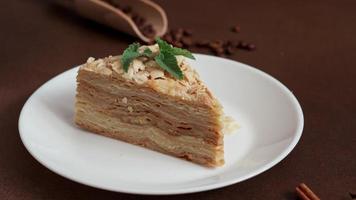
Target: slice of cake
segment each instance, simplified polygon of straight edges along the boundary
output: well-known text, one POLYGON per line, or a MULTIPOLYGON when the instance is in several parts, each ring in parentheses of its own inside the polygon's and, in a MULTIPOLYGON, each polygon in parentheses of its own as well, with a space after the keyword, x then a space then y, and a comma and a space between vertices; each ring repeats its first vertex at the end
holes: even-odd
MULTIPOLYGON (((174 56, 176 63, 179 68, 174 75, 174 66, 168 69, 161 66, 168 63, 166 54, 163 60, 158 58, 164 50, 162 46, 157 45, 135 47, 125 51, 123 56, 111 56, 101 59, 90 58, 79 69, 77 79, 77 90, 75 110, 75 121, 78 126, 96 133, 141 146, 170 155, 185 159, 205 166, 212 167, 220 166, 224 164, 222 108, 217 100, 199 78, 198 74, 187 63, 182 56, 174 56), (124 55, 129 57, 129 61, 123 59, 124 55)), ((170 53, 172 55, 187 55, 179 51, 170 53)))

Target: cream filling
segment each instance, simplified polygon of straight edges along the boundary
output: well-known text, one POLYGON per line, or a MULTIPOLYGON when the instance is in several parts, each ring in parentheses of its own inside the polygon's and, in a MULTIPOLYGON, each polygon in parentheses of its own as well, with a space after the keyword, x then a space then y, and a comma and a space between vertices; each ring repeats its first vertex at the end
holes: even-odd
POLYGON ((158 146, 163 149, 169 151, 174 151, 185 152, 211 158, 214 160, 218 160, 223 159, 223 146, 214 146, 210 144, 205 143, 203 139, 190 136, 183 135, 179 136, 172 136, 166 133, 158 128, 150 126, 142 126, 125 123, 121 122, 119 119, 108 116, 102 113, 96 111, 89 108, 91 106, 78 106, 76 112, 76 120, 84 123, 88 122, 100 127, 105 130, 111 133, 116 134, 120 134, 121 137, 128 138, 133 138, 134 140, 143 141, 148 139, 154 142, 158 146))

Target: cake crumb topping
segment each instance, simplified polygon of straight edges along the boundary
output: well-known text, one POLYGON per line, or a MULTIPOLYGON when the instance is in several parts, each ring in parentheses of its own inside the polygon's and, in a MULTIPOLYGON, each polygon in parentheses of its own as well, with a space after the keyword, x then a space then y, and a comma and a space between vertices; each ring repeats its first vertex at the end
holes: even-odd
MULTIPOLYGON (((199 76, 195 70, 191 68, 186 60, 184 56, 176 56, 177 62, 179 67, 184 74, 184 78, 181 80, 175 78, 169 73, 163 70, 154 60, 142 57, 138 57, 131 62, 127 72, 125 74, 121 61, 121 56, 110 56, 102 59, 96 59, 92 57, 88 58, 86 63, 81 66, 85 70, 93 71, 100 74, 126 79, 129 82, 134 82, 139 85, 149 87, 164 94, 179 97, 182 99, 190 100, 194 99, 205 102, 207 104, 212 104, 218 106, 220 106, 211 95, 206 94, 210 94, 205 85, 199 80, 199 76)), ((138 51, 142 51, 148 47, 154 55, 159 53, 159 49, 157 44, 149 46, 141 46, 138 51)))
POLYGON ((90 57, 88 58, 86 63, 91 63, 95 61, 95 58, 94 57, 90 57))
POLYGON ((123 99, 122 97, 122 103, 127 104, 128 100, 125 96, 123 99))
POLYGON ((130 106, 127 107, 127 108, 130 113, 134 112, 133 111, 133 108, 130 106))

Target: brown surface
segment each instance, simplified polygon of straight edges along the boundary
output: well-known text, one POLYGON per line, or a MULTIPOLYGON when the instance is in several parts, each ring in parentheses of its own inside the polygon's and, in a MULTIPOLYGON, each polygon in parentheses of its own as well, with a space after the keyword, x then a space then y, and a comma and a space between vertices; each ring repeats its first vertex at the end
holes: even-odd
MULTIPOLYGON (((305 128, 300 142, 290 155, 275 167, 254 178, 225 188, 194 194, 162 197, 162 199, 295 199, 294 188, 299 182, 306 182, 322 199, 345 200, 349 199, 348 190, 355 193, 356 187, 356 60, 356 16, 355 12, 356 0, 345 1, 262 1, 258 3, 250 1, 222 1, 218 4, 211 1, 205 1, 204 5, 199 5, 199 1, 186 1, 190 6, 185 5, 180 1, 161 1, 161 5, 167 10, 171 27, 183 26, 194 30, 196 36, 212 39, 222 35, 228 38, 239 38, 256 43, 258 50, 254 52, 239 52, 232 58, 260 68, 283 82, 295 93, 302 105, 305 116, 305 128), (228 31, 230 26, 235 24, 241 25, 241 33, 235 34, 228 31)), ((0 199, 158 199, 151 196, 138 196, 104 191, 79 184, 68 180, 48 170, 31 157, 22 144, 18 134, 17 123, 21 107, 32 92, 51 77, 84 61, 89 56, 101 57, 110 54, 118 54, 133 38, 79 18, 64 10, 52 6, 43 0, 0 1, 1 24, 0 39, 1 48, 0 89, 0 199)))

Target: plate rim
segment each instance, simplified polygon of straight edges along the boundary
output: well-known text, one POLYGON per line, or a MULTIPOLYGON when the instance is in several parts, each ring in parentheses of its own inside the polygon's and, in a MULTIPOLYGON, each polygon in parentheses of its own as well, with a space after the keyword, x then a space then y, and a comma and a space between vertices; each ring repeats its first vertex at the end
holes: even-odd
POLYGON ((163 190, 158 189, 155 190, 136 187, 124 188, 116 188, 104 185, 105 186, 98 185, 83 181, 74 177, 69 176, 63 173, 59 170, 55 169, 48 165, 35 154, 28 143, 23 137, 25 130, 23 130, 24 119, 23 114, 28 105, 32 100, 34 95, 42 88, 54 79, 79 67, 79 65, 66 70, 54 76, 45 82, 31 94, 23 105, 19 117, 18 124, 18 128, 21 141, 30 155, 42 165, 53 172, 63 177, 75 182, 92 187, 109 191, 126 193, 130 194, 153 195, 164 195, 185 194, 205 191, 217 189, 241 182, 254 177, 268 170, 279 163, 291 153, 291 152, 296 146, 302 135, 304 124, 304 115, 300 103, 294 94, 280 81, 269 74, 253 66, 233 60, 225 58, 210 55, 194 53, 195 56, 202 57, 206 57, 216 59, 221 59, 225 62, 229 62, 243 66, 253 72, 263 76, 271 81, 282 89, 283 93, 286 94, 293 104, 294 107, 297 114, 297 128, 294 134, 293 139, 285 149, 276 157, 259 168, 243 176, 236 178, 232 178, 223 182, 216 183, 188 188, 171 188, 163 190))

